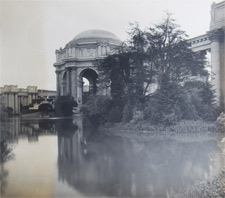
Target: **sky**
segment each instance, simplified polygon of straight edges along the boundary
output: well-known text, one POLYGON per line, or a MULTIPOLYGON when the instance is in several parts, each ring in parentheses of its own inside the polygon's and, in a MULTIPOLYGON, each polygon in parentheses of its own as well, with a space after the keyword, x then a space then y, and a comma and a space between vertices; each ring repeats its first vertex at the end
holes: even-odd
POLYGON ((25 88, 30 85, 36 86, 40 89, 56 90, 56 84, 55 69, 53 65, 55 61, 55 50, 63 47, 78 34, 83 31, 90 29, 100 29, 109 31, 117 35, 122 40, 128 39, 129 24, 133 22, 138 22, 140 27, 144 29, 160 22, 167 12, 172 13, 176 23, 180 25, 180 29, 184 30, 188 34, 190 38, 204 34, 209 30, 210 20, 210 7, 213 2, 221 2, 221 0, 0 0, 0 87, 7 85, 17 85, 21 88, 25 88))

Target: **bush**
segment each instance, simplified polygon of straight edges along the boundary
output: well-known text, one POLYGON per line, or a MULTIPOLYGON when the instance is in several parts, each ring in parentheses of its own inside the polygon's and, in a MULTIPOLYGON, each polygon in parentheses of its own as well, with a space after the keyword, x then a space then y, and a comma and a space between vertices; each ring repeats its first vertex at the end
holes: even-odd
POLYGON ((110 106, 108 115, 106 115, 106 120, 110 122, 120 122, 122 121, 123 113, 122 115, 123 109, 123 107, 119 105, 118 106, 114 106, 112 101, 110 106))
POLYGON ((96 126, 97 126, 101 125, 107 121, 107 117, 112 107, 110 106, 111 104, 111 99, 109 96, 101 95, 92 95, 88 97, 86 103, 82 105, 81 110, 81 112, 83 112, 85 118, 90 120, 90 122, 96 126))
MULTIPOLYGON (((72 116, 73 112, 72 113, 73 107, 77 107, 77 102, 70 96, 60 96, 60 98, 59 96, 55 102, 55 110, 56 116, 64 117, 71 116, 72 116)), ((44 107, 43 110, 47 110, 47 107, 42 106, 44 107)))
POLYGON ((7 123, 7 118, 11 116, 12 114, 12 108, 6 108, 3 102, 3 98, 4 97, 0 96, 0 163, 4 163, 5 162, 13 156, 12 154, 12 150, 9 146, 9 145, 7 138, 8 134, 9 136, 10 131, 10 127, 8 121, 7 123))
POLYGON ((130 122, 133 118, 133 106, 129 103, 127 103, 124 108, 123 111, 123 116, 122 120, 125 122, 130 122))
POLYGON ((224 198, 225 192, 225 172, 224 167, 217 176, 215 176, 207 181, 203 181, 188 189, 184 189, 183 192, 175 194, 173 191, 173 194, 172 192, 170 197, 177 198, 224 198))
POLYGON ((187 104, 190 106, 188 107, 192 106, 193 110, 194 110, 191 115, 191 120, 196 119, 200 119, 208 121, 215 121, 218 115, 218 110, 214 104, 214 91, 212 90, 212 86, 208 82, 194 81, 192 82, 188 82, 184 85, 184 89, 185 89, 189 97, 187 97, 187 104))
POLYGON ((196 120, 215 121, 218 114, 218 111, 213 103, 213 92, 210 88, 210 84, 198 81, 193 82, 189 82, 180 87, 180 85, 174 86, 171 85, 164 89, 161 89, 154 93, 146 103, 144 109, 144 117, 152 123, 155 124, 161 124, 168 125, 173 124, 181 120, 196 120))
POLYGON ((225 114, 223 111, 217 119, 216 122, 217 126, 217 130, 221 132, 225 132, 225 114))
POLYGON ((131 123, 135 123, 134 124, 136 123, 144 120, 144 113, 143 112, 138 110, 134 110, 133 115, 133 120, 132 118, 131 123))

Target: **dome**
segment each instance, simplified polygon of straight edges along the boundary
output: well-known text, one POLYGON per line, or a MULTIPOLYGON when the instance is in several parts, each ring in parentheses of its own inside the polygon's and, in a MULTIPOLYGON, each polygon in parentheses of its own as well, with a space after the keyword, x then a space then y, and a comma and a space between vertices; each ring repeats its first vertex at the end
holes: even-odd
POLYGON ((108 31, 102 30, 97 30, 93 29, 95 30, 88 30, 80 33, 69 43, 81 43, 98 42, 106 42, 115 44, 120 45, 121 45, 122 41, 114 34, 108 31))

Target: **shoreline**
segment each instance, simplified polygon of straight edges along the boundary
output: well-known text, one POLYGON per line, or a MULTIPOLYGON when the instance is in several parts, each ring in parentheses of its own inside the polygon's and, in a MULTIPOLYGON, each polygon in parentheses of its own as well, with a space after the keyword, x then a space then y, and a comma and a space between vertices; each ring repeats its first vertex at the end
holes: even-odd
MULTIPOLYGON (((157 140, 161 141, 166 140, 177 142, 181 144, 190 143, 195 143, 197 142, 201 144, 207 143, 209 141, 215 141, 217 145, 221 150, 224 159, 225 161, 225 133, 217 130, 216 122, 212 123, 200 121, 183 121, 173 126, 166 127, 158 126, 143 125, 141 129, 138 130, 139 124, 135 125, 130 123, 128 124, 122 124, 123 123, 109 125, 109 124, 100 127, 99 129, 104 135, 111 136, 116 136, 123 137, 127 138, 136 143, 147 142, 151 140, 157 140), (126 130, 127 125, 131 126, 126 130), (178 129, 185 129, 179 132, 178 129)), ((187 198, 212 197, 216 197, 220 198, 224 197, 225 193, 225 167, 224 165, 218 173, 213 175, 210 178, 197 181, 194 185, 183 189, 178 193, 170 192, 170 198, 187 198)))
POLYGON ((115 123, 117 124, 108 123, 104 125, 99 127, 98 131, 103 134, 109 136, 118 136, 125 137, 133 139, 146 140, 153 138, 166 139, 171 139, 184 142, 193 142, 200 141, 217 140, 225 138, 225 133, 217 130, 216 123, 211 122, 195 121, 182 121, 174 125, 166 127, 157 125, 151 125, 147 123, 140 123, 136 124, 128 123, 115 123))

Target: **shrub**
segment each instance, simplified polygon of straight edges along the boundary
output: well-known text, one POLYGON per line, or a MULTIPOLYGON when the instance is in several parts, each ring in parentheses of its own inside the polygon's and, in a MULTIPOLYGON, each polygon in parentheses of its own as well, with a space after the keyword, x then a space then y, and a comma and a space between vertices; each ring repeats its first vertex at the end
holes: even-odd
MULTIPOLYGON (((72 113, 73 107, 76 107, 77 105, 76 101, 70 96, 60 96, 60 98, 59 96, 55 102, 55 110, 56 116, 64 117, 68 116, 72 116, 73 112, 72 113)), ((42 110, 47 110, 48 106, 43 106, 42 110)), ((40 106, 41 108, 41 105, 40 106)))
POLYGON ((133 116, 133 106, 129 103, 127 103, 124 108, 123 111, 123 116, 122 120, 125 122, 130 122, 132 120, 133 116))
POLYGON ((150 98, 146 103, 144 109, 144 115, 146 119, 155 124, 161 124, 168 125, 173 124, 181 120, 198 120, 215 121, 219 111, 218 111, 213 103, 213 99, 214 97, 213 92, 211 89, 211 84, 199 81, 194 82, 188 82, 182 86, 180 85, 175 86, 171 85, 163 89, 162 88, 153 94, 150 98))
POLYGON ((225 114, 223 111, 217 119, 216 122, 217 126, 217 130, 221 132, 225 132, 225 114))
POLYGON ((4 97, 0 96, 0 163, 4 163, 5 162, 13 156, 12 153, 12 148, 9 147, 9 145, 8 141, 6 137, 9 135, 10 131, 10 127, 8 121, 7 123, 7 118, 12 115, 12 109, 8 108, 6 108, 3 102, 3 98, 4 97))
POLYGON ((119 105, 118 106, 114 106, 112 100, 111 103, 108 114, 106 116, 106 121, 111 122, 120 122, 122 121, 122 117, 123 107, 119 105))
POLYGON ((81 112, 83 112, 85 118, 90 120, 90 122, 96 126, 98 126, 106 122, 107 121, 107 117, 112 107, 111 106, 111 99, 109 96, 101 95, 92 95, 88 97, 86 103, 82 105, 81 110, 81 112))
POLYGON ((140 121, 143 121, 144 119, 144 115, 143 111, 135 110, 134 109, 133 116, 133 120, 132 118, 131 123, 136 123, 140 121))

